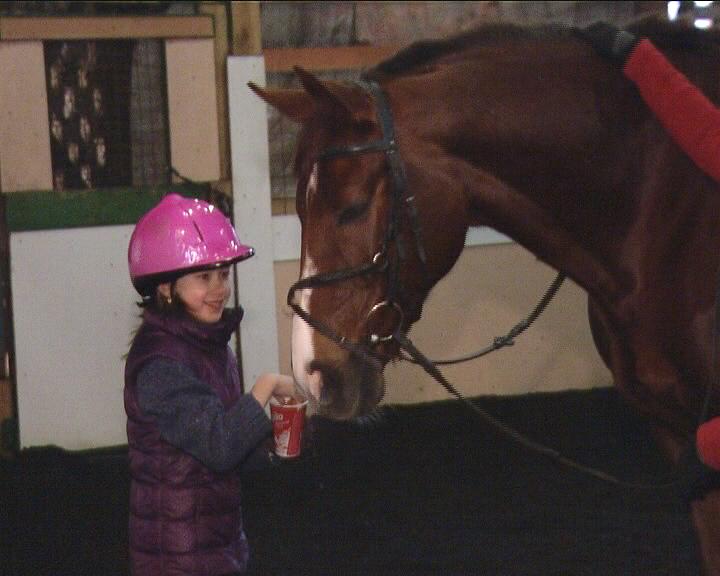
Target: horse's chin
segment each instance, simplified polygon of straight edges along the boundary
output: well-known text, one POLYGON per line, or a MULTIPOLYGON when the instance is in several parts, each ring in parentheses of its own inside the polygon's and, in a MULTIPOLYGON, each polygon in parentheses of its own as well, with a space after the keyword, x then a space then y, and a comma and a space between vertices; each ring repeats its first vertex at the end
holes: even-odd
POLYGON ((320 372, 322 379, 322 385, 319 398, 311 399, 312 410, 320 416, 336 420, 344 420, 361 419, 373 413, 385 394, 385 382, 382 372, 375 366, 356 358, 352 358, 342 364, 327 364, 317 361, 313 363, 312 370, 320 372))

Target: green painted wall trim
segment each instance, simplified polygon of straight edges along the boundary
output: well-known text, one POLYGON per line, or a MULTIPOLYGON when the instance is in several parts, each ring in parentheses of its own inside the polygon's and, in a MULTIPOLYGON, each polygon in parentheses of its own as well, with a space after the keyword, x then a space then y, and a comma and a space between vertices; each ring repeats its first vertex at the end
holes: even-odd
POLYGON ((207 184, 177 184, 147 188, 115 188, 98 190, 58 192, 52 191, 33 191, 8 193, 4 194, 8 232, 84 227, 135 224, 139 218, 160 200, 166 194, 171 191, 190 197, 206 197, 208 189, 207 184))

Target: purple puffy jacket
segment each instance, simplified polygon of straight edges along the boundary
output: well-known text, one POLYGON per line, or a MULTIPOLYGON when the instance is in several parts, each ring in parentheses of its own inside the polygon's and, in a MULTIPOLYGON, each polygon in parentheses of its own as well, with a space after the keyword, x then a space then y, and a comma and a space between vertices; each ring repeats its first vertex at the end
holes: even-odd
POLYGON ((143 414, 138 404, 135 383, 138 372, 147 361, 159 358, 166 358, 177 361, 191 369, 196 376, 211 386, 226 407, 233 405, 241 395, 237 363, 228 345, 229 337, 240 321, 240 314, 227 313, 218 324, 204 325, 186 318, 164 317, 146 309, 143 323, 135 338, 126 362, 124 401, 128 418, 127 427, 131 481, 129 539, 131 575, 136 576, 213 576, 245 571, 249 552, 242 524, 239 477, 237 472, 215 473, 193 457, 164 441, 153 419, 143 414))

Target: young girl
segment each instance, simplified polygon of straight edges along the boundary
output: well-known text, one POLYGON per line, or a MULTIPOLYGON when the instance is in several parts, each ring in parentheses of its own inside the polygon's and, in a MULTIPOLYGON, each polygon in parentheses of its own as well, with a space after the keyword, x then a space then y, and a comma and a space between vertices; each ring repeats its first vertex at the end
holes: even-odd
POLYGON ((131 574, 135 576, 190 575, 207 576, 239 574, 246 570, 249 552, 242 524, 238 468, 270 459, 263 446, 273 430, 264 408, 272 396, 292 396, 295 390, 291 377, 269 373, 258 378, 249 394, 241 394, 238 366, 227 341, 240 322, 242 311, 225 309, 230 293, 230 265, 253 256, 253 249, 241 243, 227 217, 206 202, 170 194, 138 221, 130 240, 128 256, 131 281, 142 297, 143 320, 130 348, 125 369, 125 401, 131 480, 129 538, 131 574))

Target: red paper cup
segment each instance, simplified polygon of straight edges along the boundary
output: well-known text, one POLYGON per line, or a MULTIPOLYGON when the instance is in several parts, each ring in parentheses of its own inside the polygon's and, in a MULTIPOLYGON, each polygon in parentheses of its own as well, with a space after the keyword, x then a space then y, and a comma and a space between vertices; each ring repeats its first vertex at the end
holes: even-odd
POLYGON ((292 458, 296 457, 300 454, 301 448, 302 432, 303 432, 307 401, 304 401, 293 404, 283 404, 273 397, 270 402, 270 410, 273 427, 275 447, 274 451, 279 457, 286 458, 292 458))

